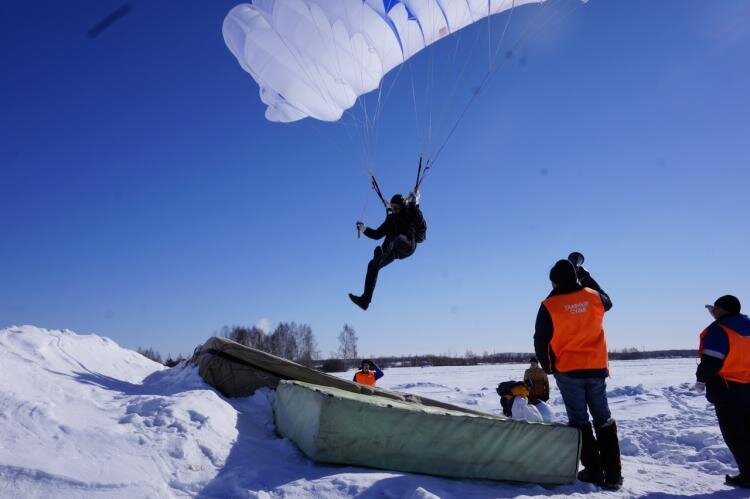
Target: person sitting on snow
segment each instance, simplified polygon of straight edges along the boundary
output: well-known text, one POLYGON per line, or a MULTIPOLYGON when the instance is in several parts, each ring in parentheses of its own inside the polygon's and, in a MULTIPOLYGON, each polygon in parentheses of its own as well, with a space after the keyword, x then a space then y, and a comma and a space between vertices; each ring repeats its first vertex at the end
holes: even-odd
POLYGON ((391 263, 396 259, 405 259, 413 254, 418 244, 424 241, 426 236, 426 223, 419 207, 420 193, 411 193, 405 200, 401 194, 394 195, 390 201, 390 211, 381 225, 376 229, 369 228, 361 221, 356 223, 357 231, 372 239, 378 240, 385 237, 384 243, 375 248, 373 257, 368 264, 365 281, 363 294, 359 296, 349 293, 350 300, 364 310, 368 309, 375 288, 379 270, 391 263))
POLYGON ((501 406, 506 417, 512 417, 513 419, 524 420, 534 422, 542 422, 544 419, 539 411, 535 406, 528 403, 529 390, 525 382, 521 381, 509 381, 498 384, 497 391, 501 398, 501 406))
POLYGON ((384 374, 375 363, 368 359, 361 360, 360 369, 354 374, 353 381, 359 383, 369 385, 374 387, 376 385, 376 381, 381 378, 384 374))
POLYGON ((536 405, 539 401, 547 402, 549 399, 549 383, 548 376, 543 369, 539 366, 538 359, 532 356, 530 359, 530 366, 524 373, 524 381, 530 386, 529 403, 536 405))

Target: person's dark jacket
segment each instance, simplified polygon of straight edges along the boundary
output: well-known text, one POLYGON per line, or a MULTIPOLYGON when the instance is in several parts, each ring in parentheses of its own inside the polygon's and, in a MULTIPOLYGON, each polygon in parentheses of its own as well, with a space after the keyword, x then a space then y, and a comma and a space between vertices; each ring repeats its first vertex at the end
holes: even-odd
POLYGON ((750 336, 750 318, 742 314, 735 314, 722 317, 709 324, 703 343, 704 350, 696 372, 696 380, 706 384, 706 397, 709 402, 717 404, 742 402, 746 405, 750 405, 750 383, 739 383, 725 380, 719 376, 719 372, 723 366, 725 359, 729 352, 729 340, 725 331, 719 325, 723 325, 744 336, 750 336))
MULTIPOLYGON (((534 340, 535 351, 541 367, 546 372, 551 374, 555 372, 555 363, 554 354, 550 347, 554 331, 552 319, 543 302, 539 309, 536 320, 534 340)), ((586 287, 599 292, 605 311, 609 311, 612 307, 611 299, 585 269, 578 268, 579 283, 554 288, 548 297, 576 292, 586 287)), ((577 370, 564 373, 575 378, 585 378, 589 377, 604 378, 608 377, 608 369, 597 369, 577 370)))
POLYGON ((389 213, 383 223, 377 229, 373 229, 368 227, 363 232, 366 237, 377 240, 390 236, 395 237, 401 235, 406 236, 410 242, 416 244, 415 209, 415 205, 411 203, 407 203, 403 209, 398 214, 394 213, 389 213))

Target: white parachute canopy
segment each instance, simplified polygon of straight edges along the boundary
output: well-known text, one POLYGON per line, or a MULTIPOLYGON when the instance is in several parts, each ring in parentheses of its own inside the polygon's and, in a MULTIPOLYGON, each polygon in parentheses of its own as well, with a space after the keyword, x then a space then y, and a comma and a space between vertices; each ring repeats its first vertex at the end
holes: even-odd
POLYGON ((251 3, 237 5, 226 16, 222 29, 225 42, 240 64, 259 83, 261 100, 267 105, 266 118, 271 121, 290 122, 310 117, 326 121, 335 121, 341 118, 343 112, 353 106, 358 97, 377 88, 385 74, 430 44, 488 16, 528 3, 540 3, 545 0, 252 0, 251 3))

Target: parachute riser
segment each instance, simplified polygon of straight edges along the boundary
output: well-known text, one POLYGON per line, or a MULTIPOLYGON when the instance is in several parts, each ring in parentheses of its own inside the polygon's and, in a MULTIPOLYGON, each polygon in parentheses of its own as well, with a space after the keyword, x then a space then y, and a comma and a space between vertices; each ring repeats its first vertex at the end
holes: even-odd
POLYGON ((371 184, 373 189, 376 193, 381 201, 388 214, 392 212, 389 204, 384 197, 375 176, 371 173, 371 184))

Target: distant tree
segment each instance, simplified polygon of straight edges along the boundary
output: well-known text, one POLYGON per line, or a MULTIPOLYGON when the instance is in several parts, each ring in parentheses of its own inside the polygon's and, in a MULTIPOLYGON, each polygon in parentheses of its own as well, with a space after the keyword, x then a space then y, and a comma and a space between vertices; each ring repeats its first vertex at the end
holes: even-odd
POLYGON ((333 358, 324 361, 320 369, 324 372, 343 372, 347 370, 347 363, 341 359, 333 358))
POLYGON ((250 329, 248 336, 248 342, 247 346, 254 348, 258 350, 266 351, 268 347, 267 345, 268 341, 268 335, 264 331, 257 327, 253 325, 250 329))
POLYGON ((147 358, 153 361, 161 364, 163 363, 162 358, 159 352, 152 348, 146 348, 138 347, 137 352, 147 358))
POLYGON ((300 363, 308 367, 312 366, 314 361, 319 357, 319 353, 317 349, 317 344, 311 327, 306 324, 300 324, 294 329, 294 333, 298 350, 298 356, 296 360, 300 363))
POLYGON ((267 351, 268 346, 267 344, 268 340, 267 336, 262 330, 255 326, 250 327, 238 326, 224 326, 221 331, 220 335, 243 345, 260 350, 267 351))
POLYGON ((358 338, 354 329, 346 323, 338 337, 339 341, 338 358, 349 361, 358 358, 357 349, 357 344, 358 338))
POLYGON ((298 356, 298 347, 294 331, 298 327, 294 322, 290 323, 280 322, 271 334, 269 338, 268 353, 291 360, 295 360, 298 356))

